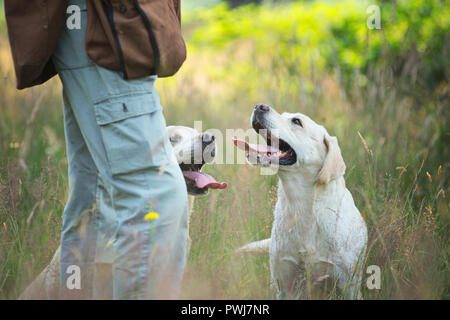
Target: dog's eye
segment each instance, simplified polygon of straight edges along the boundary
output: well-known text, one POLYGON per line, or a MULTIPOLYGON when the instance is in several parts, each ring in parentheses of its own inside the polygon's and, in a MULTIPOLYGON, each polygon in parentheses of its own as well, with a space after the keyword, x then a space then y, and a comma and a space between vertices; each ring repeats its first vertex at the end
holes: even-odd
POLYGON ((303 127, 303 125, 300 119, 298 118, 293 118, 292 121, 293 123, 302 127, 303 127))
POLYGON ((169 138, 170 142, 174 143, 178 141, 179 140, 179 136, 177 135, 173 135, 175 136, 170 136, 169 138))

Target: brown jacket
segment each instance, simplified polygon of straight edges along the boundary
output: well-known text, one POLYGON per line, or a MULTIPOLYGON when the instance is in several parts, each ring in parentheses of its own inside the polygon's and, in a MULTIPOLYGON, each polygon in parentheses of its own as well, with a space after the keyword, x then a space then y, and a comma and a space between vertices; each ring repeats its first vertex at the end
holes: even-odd
MULTIPOLYGON (((85 45, 88 56, 98 65, 113 70, 121 71, 125 79, 133 79, 155 74, 161 77, 171 76, 177 72, 186 58, 186 48, 181 32, 180 0, 86 0, 88 16, 85 45)), ((51 59, 52 54, 55 49, 59 35, 65 23, 67 0, 5 0, 5 12, 9 37, 16 74, 17 88, 21 89, 40 84, 46 81, 57 73, 51 59)))

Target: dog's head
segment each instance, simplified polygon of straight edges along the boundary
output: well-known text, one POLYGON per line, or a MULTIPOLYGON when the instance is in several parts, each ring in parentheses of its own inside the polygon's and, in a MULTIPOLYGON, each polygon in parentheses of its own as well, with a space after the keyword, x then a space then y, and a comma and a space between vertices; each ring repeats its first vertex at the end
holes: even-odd
POLYGON ((323 126, 319 125, 307 116, 300 113, 286 113, 280 114, 265 104, 258 104, 252 113, 251 122, 253 129, 264 137, 267 142, 267 146, 253 145, 241 140, 234 140, 235 145, 247 152, 247 157, 252 159, 251 164, 265 166, 278 165, 280 175, 285 172, 300 171, 319 184, 324 184, 343 175, 345 171, 345 166, 336 137, 331 137, 323 126))
POLYGON ((169 126, 167 129, 170 141, 176 158, 185 178, 188 193, 192 195, 202 195, 207 194, 209 188, 216 189, 223 189, 227 187, 226 183, 219 183, 211 176, 201 171, 204 164, 212 162, 215 156, 215 136, 207 132, 200 133, 193 128, 182 126, 169 126))

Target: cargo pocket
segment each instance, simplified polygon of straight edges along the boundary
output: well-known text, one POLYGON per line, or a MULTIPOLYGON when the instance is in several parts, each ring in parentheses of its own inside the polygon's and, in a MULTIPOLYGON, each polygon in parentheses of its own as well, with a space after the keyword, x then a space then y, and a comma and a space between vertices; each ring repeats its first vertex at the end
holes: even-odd
POLYGON ((96 120, 100 128, 103 141, 112 175, 124 174, 160 166, 168 160, 170 151, 165 121, 160 104, 156 102, 152 94, 148 93, 149 94, 129 95, 111 98, 95 103, 96 120))

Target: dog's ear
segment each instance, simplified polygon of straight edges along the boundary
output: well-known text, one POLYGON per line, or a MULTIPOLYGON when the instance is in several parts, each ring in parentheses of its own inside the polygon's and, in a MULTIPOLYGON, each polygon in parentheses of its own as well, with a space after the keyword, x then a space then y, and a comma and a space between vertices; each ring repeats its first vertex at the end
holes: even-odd
POLYGON ((323 141, 327 149, 327 153, 322 167, 317 176, 316 182, 319 184, 327 184, 331 181, 343 175, 344 175, 346 167, 339 148, 337 138, 326 135, 324 137, 323 141))

